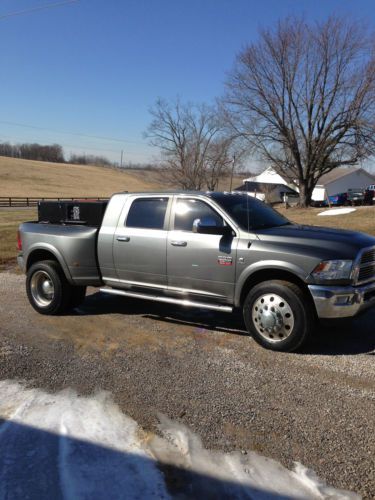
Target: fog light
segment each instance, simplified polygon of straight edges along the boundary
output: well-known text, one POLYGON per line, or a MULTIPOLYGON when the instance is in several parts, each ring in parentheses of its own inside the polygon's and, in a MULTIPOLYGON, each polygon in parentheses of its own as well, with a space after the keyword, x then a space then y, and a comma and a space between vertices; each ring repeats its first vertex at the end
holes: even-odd
POLYGON ((338 305, 349 305, 353 303, 352 300, 352 295, 344 295, 342 296, 338 296, 336 299, 335 304, 338 305))

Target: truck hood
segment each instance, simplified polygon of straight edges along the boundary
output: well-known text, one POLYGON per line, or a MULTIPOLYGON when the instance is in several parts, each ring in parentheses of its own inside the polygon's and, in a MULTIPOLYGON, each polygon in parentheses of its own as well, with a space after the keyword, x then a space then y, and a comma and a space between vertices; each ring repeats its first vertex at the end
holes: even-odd
POLYGON ((324 227, 292 224, 284 226, 258 230, 255 232, 261 241, 285 245, 301 246, 310 248, 317 255, 322 255, 322 258, 337 258, 354 259, 360 250, 367 247, 375 246, 375 238, 365 233, 324 227))

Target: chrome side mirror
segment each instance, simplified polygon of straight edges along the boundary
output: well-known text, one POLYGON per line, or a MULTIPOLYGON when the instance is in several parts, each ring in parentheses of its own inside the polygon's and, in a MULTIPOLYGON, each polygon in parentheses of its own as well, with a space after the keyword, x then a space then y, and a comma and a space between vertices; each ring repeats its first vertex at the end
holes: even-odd
POLYGON ((231 232, 231 228, 228 226, 217 226, 217 221, 212 217, 206 217, 194 220, 192 230, 194 233, 207 234, 211 234, 222 235, 227 234, 231 232))

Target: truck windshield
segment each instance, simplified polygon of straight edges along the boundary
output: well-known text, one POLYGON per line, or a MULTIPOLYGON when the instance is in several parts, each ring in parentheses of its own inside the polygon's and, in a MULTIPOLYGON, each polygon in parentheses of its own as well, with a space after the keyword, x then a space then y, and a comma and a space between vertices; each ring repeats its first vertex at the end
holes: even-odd
POLYGON ((291 224, 288 220, 268 205, 256 199, 245 194, 236 194, 214 193, 211 196, 233 219, 243 230, 254 230, 281 226, 291 224))

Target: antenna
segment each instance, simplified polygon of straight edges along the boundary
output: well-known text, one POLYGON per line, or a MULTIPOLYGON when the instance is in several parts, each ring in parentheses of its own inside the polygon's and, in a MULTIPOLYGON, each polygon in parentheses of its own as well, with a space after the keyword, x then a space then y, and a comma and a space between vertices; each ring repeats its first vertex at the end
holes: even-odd
POLYGON ((249 194, 250 193, 246 192, 247 209, 247 231, 249 234, 250 230, 249 232, 250 225, 249 218, 249 194))
POLYGON ((229 190, 231 193, 232 189, 232 184, 234 172, 235 162, 236 157, 234 153, 232 161, 232 165, 230 181, 230 190, 229 190))

